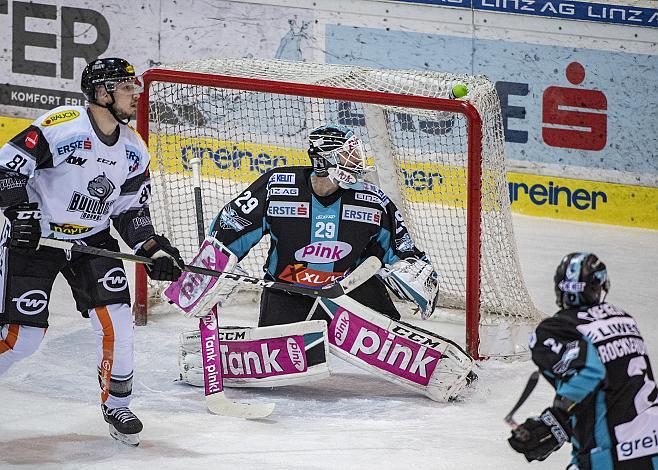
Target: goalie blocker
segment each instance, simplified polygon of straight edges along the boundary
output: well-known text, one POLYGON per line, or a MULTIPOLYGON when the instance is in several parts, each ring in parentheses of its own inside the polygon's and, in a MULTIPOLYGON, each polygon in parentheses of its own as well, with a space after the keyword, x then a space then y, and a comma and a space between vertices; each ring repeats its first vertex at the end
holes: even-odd
MULTIPOLYGON (((219 328, 220 350, 224 387, 272 387, 302 383, 328 377, 330 373, 327 362, 328 348, 326 322, 319 320, 290 324, 256 328, 242 327, 227 327, 219 328)), ((182 380, 194 386, 204 386, 203 363, 201 353, 199 329, 180 333, 179 356, 179 367, 182 380)))

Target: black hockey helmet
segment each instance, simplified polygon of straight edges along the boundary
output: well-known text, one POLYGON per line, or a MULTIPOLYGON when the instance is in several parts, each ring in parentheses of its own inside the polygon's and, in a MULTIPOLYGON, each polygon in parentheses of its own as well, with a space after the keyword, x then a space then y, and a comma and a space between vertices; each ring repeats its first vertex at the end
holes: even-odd
POLYGON ((557 305, 561 308, 588 306, 596 305, 603 301, 609 290, 610 284, 605 264, 599 260, 597 256, 591 253, 578 252, 566 255, 561 261, 554 276, 554 285, 557 305))
POLYGON ((111 95, 114 92, 118 83, 135 79, 135 71, 133 66, 125 60, 120 58, 103 58, 91 61, 85 68, 82 73, 81 82, 81 89, 87 100, 92 103, 96 103, 96 87, 102 84, 111 95))
POLYGON ((366 166, 365 161, 366 156, 363 144, 353 131, 343 125, 325 125, 313 129, 309 135, 309 148, 308 153, 316 175, 323 177, 328 176, 342 187, 356 187, 362 184, 365 173, 373 169, 366 166))
POLYGON ((141 79, 135 75, 135 71, 133 66, 125 60, 120 58, 103 58, 94 60, 87 65, 83 71, 81 79, 81 88, 88 102, 107 108, 117 121, 122 124, 127 124, 130 120, 130 116, 126 119, 121 119, 114 108, 115 100, 114 92, 121 86, 129 86, 128 91, 137 94, 143 91, 141 79), (113 101, 107 104, 100 104, 96 98, 96 87, 103 85, 113 101))

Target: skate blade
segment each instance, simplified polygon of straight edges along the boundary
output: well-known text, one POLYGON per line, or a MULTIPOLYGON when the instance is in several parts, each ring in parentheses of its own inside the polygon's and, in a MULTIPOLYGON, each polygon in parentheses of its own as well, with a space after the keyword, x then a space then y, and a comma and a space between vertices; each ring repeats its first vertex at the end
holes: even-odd
POLYGON ((137 447, 140 442, 138 433, 134 434, 125 434, 121 433, 114 428, 110 423, 109 425, 109 432, 111 436, 116 440, 126 445, 133 447, 137 447))

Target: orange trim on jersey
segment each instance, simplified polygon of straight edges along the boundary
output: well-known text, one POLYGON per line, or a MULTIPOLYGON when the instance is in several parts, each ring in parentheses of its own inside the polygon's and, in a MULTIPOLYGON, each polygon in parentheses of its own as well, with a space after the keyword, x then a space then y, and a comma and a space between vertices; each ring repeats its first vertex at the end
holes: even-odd
POLYGON ((1 354, 9 350, 13 350, 18 338, 19 328, 20 330, 20 325, 14 324, 10 324, 8 330, 7 336, 4 340, 0 339, 0 354, 1 354))
POLYGON ((101 399, 104 404, 109 396, 110 389, 111 372, 113 363, 114 343, 114 330, 111 318, 107 306, 96 307, 96 313, 103 330, 102 349, 102 356, 100 366, 101 399))

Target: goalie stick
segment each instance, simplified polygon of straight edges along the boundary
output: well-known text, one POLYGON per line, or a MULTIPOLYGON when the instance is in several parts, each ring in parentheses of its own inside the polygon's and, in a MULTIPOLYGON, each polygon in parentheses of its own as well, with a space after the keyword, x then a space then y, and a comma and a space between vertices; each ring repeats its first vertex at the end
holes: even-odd
MULTIPOLYGON (((224 392, 218 330, 218 307, 214 306, 206 316, 199 319, 199 328, 201 339, 205 397, 207 409, 213 414, 251 419, 265 418, 273 412, 275 404, 271 403, 251 403, 237 402, 228 398, 224 392)), ((203 208, 201 193, 200 166, 201 162, 200 158, 195 158, 190 161, 193 170, 195 209, 199 246, 204 242, 203 208)))
POLYGON ((199 328, 201 335, 202 354, 206 404, 207 408, 212 414, 250 419, 261 419, 267 417, 273 412, 275 405, 271 403, 250 403, 233 401, 225 395, 222 379, 222 368, 218 334, 217 307, 213 307, 212 311, 205 317, 199 318, 199 328))
MULTIPOLYGON (((276 281, 269 281, 249 276, 212 270, 197 266, 185 265, 182 270, 203 275, 215 277, 219 279, 226 279, 249 285, 286 291, 287 292, 316 297, 335 298, 350 292, 377 273, 381 266, 381 262, 376 256, 370 256, 342 279, 316 288, 276 281)), ((123 252, 117 252, 105 249, 76 244, 68 241, 48 238, 40 238, 40 245, 72 251, 117 259, 150 265, 154 263, 150 258, 123 252)))
POLYGON ((534 371, 530 376, 526 385, 522 393, 517 402, 514 406, 505 417, 504 420, 512 429, 516 429, 518 427, 518 423, 514 420, 513 415, 525 402, 536 386, 538 382, 539 375, 538 371, 534 371))

